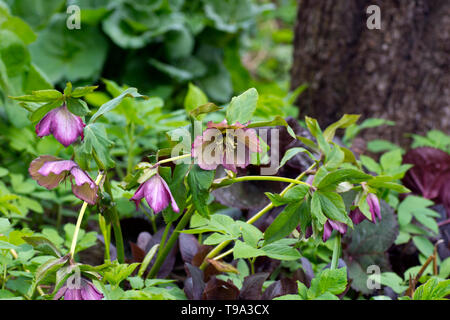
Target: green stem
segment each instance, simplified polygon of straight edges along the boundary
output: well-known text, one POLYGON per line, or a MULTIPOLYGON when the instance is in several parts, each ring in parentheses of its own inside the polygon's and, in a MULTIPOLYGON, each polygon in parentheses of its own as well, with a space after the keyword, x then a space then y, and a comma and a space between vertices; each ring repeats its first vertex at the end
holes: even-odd
POLYGON ((191 157, 191 156, 190 152, 189 154, 186 154, 170 158, 158 161, 155 165, 163 164, 164 163, 171 162, 186 158, 191 157))
MULTIPOLYGON (((203 262, 200 267, 201 270, 204 270, 208 264, 208 259, 212 259, 218 255, 224 247, 225 248, 232 240, 224 241, 215 247, 205 258, 203 262)), ((246 223, 251 224, 255 222, 274 207, 273 202, 267 205, 247 221, 246 223)), ((317 165, 317 161, 310 166, 310 167, 294 179, 299 182, 305 175, 317 165)), ((280 194, 280 196, 284 196, 291 188, 295 186, 295 184, 291 182, 280 194)), ((231 249, 219 256, 222 258, 227 255, 233 252, 233 249, 231 249)))
POLYGON ((339 255, 340 257, 341 241, 341 234, 337 232, 337 236, 336 236, 334 245, 332 259, 330 269, 337 269, 338 265, 339 255))
POLYGON ((132 122, 129 127, 128 134, 129 139, 128 140, 127 145, 128 143, 127 165, 127 175, 131 173, 133 169, 133 162, 134 158, 133 153, 133 147, 135 139, 134 138, 134 123, 132 122))
POLYGON ((111 199, 111 205, 110 212, 112 213, 111 222, 114 231, 115 243, 117 251, 117 258, 120 263, 124 263, 124 249, 123 238, 120 223, 120 218, 115 205, 110 182, 106 174, 104 185, 105 190, 109 195, 111 199))
POLYGON ((160 255, 156 258, 155 262, 150 271, 147 278, 154 278, 157 274, 161 266, 165 260, 167 256, 176 242, 179 236, 179 232, 186 226, 195 210, 193 206, 190 206, 177 225, 172 234, 169 238, 164 248, 160 255))
MULTIPOLYGON (((164 248, 167 236, 170 230, 171 224, 172 226, 172 221, 166 225, 166 226, 160 242, 160 247, 161 249, 164 248)), ((158 252, 157 257, 161 255, 162 250, 158 250, 158 252)))
POLYGON ((274 181, 285 182, 295 184, 300 184, 307 185, 308 187, 312 187, 310 185, 302 181, 300 181, 296 179, 292 179, 283 177, 275 176, 243 176, 241 177, 233 178, 232 180, 233 182, 252 181, 274 181))
MULTIPOLYGON (((84 201, 79 213, 77 220, 76 226, 74 232, 71 245, 70 254, 71 258, 74 258, 75 250, 76 248, 76 244, 79 232, 85 211, 87 207, 88 203, 84 201)), ((99 173, 99 174, 96 179, 95 183, 97 186, 103 177, 103 173, 99 173)))

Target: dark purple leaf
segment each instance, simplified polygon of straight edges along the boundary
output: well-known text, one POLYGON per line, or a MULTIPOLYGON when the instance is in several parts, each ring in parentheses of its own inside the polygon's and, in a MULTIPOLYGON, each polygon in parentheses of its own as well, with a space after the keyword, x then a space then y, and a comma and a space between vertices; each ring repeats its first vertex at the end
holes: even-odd
POLYGON ((131 262, 141 262, 144 260, 146 253, 146 252, 137 245, 134 243, 130 241, 129 243, 131 248, 132 256, 131 262))
POLYGON ((403 158, 403 163, 415 165, 410 169, 408 170, 403 179, 404 184, 415 193, 429 199, 433 199, 437 198, 444 182, 447 181, 450 174, 450 155, 443 151, 432 147, 420 147, 407 152, 403 158))
POLYGON ((152 236, 149 232, 143 231, 145 232, 141 232, 138 236, 136 243, 138 247, 145 251, 152 237, 152 236))
POLYGON ((192 263, 192 260, 196 253, 198 252, 200 245, 194 235, 188 234, 180 233, 179 240, 179 246, 181 255, 184 262, 188 263, 192 263))
POLYGON ((257 300, 261 299, 262 291, 262 287, 264 282, 268 277, 270 273, 255 273, 257 274, 250 275, 244 278, 244 280, 239 296, 239 300, 257 300))
POLYGON ((188 263, 185 263, 185 268, 188 275, 184 283, 184 291, 189 300, 201 300, 203 292, 205 288, 205 284, 203 278, 203 272, 199 268, 192 265, 188 263))
POLYGON ((202 296, 202 300, 237 300, 239 296, 239 289, 233 284, 231 280, 228 280, 227 282, 218 279, 214 276, 207 282, 202 296))
POLYGON ((297 283, 293 279, 285 278, 272 283, 272 284, 265 290, 262 296, 262 300, 271 300, 277 297, 288 294, 295 294, 298 292, 298 288, 297 283))

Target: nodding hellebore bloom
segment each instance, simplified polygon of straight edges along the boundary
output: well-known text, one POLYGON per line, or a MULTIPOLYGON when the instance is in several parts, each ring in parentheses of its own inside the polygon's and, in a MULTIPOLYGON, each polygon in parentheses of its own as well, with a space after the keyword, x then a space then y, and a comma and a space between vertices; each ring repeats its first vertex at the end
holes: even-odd
MULTIPOLYGON (((350 217, 354 225, 356 225, 360 223, 366 219, 372 222, 372 223, 376 223, 376 218, 381 219, 380 206, 379 201, 376 195, 370 192, 367 196, 366 200, 369 206, 369 210, 371 214, 371 219, 369 219, 361 212, 359 208, 353 210, 349 213, 349 217, 350 217)), ((347 230, 347 225, 341 222, 333 221, 328 219, 324 226, 323 237, 324 243, 330 236, 332 231, 336 230, 342 234, 345 234, 347 230)))
POLYGON ((138 209, 141 199, 145 198, 148 204, 156 214, 165 209, 170 203, 174 212, 179 212, 179 209, 175 200, 172 195, 168 185, 162 177, 157 173, 156 173, 146 181, 141 184, 133 196, 130 200, 134 201, 136 205, 136 209, 138 209))
POLYGON ((93 283, 83 278, 79 278, 79 285, 76 285, 68 280, 64 286, 60 289, 58 291, 53 298, 53 300, 57 300, 64 296, 64 300, 102 300, 104 296, 97 289, 93 284, 93 283))
POLYGON ((65 160, 49 155, 43 155, 32 161, 29 168, 29 172, 32 178, 37 181, 38 184, 50 190, 58 186, 60 182, 69 177, 72 185, 72 190, 75 196, 84 201, 92 205, 96 204, 98 187, 88 174, 84 171, 72 160, 65 160), (76 183, 72 183, 74 179, 76 183))
POLYGON ((64 105, 48 112, 39 122, 36 126, 36 132, 39 137, 43 137, 52 134, 60 143, 66 147, 76 141, 79 135, 83 141, 83 130, 85 125, 80 117, 73 114, 68 110, 65 104, 64 105))
POLYGON ((237 173, 237 167, 246 168, 250 162, 251 153, 261 152, 259 139, 255 130, 246 128, 246 126, 237 122, 233 125, 228 125, 227 120, 224 120, 220 123, 216 123, 208 122, 207 128, 201 136, 197 136, 192 144, 191 153, 193 157, 197 159, 198 166, 205 170, 212 170, 216 169, 218 165, 223 165, 224 168, 237 173))
POLYGON ((369 219, 363 214, 359 208, 355 209, 350 212, 349 216, 352 220, 354 224, 358 224, 362 222, 362 221, 366 219, 372 222, 372 223, 376 223, 376 218, 381 219, 380 204, 378 199, 376 195, 372 193, 369 193, 366 198, 366 201, 369 207, 369 210, 371 214, 371 219, 369 219))

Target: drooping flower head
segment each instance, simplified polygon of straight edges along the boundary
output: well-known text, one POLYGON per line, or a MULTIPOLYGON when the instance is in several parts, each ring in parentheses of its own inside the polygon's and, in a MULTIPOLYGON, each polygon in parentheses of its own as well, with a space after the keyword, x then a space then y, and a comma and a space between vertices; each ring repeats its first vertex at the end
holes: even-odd
POLYGON ((29 168, 29 172, 32 178, 37 181, 38 184, 50 190, 57 187, 59 183, 69 177, 72 186, 72 190, 75 196, 84 201, 92 205, 96 203, 98 187, 88 174, 84 171, 72 160, 65 160, 49 155, 43 155, 32 161, 29 168))
POLYGON ((344 234, 346 233, 347 229, 347 225, 343 223, 336 221, 335 221, 328 219, 324 225, 323 235, 322 238, 325 243, 329 238, 330 237, 333 230, 336 230, 343 235, 344 234))
POLYGON ((381 220, 381 216, 380 205, 379 201, 376 195, 372 193, 369 193, 366 198, 366 201, 369 207, 369 210, 371 214, 371 219, 369 219, 363 214, 359 208, 357 208, 351 211, 349 215, 355 225, 360 223, 364 220, 366 219, 372 222, 372 223, 376 223, 376 221, 377 217, 380 221, 381 220))
POLYGON ((64 297, 64 300, 102 300, 104 296, 94 285, 92 282, 87 280, 83 278, 79 278, 79 285, 75 285, 76 281, 67 281, 65 285, 60 289, 58 291, 55 295, 53 299, 56 300, 61 299, 59 298, 64 297))
POLYGON ((244 125, 238 122, 232 125, 228 124, 226 119, 219 123, 208 122, 207 128, 201 136, 197 136, 192 144, 191 153, 193 157, 197 159, 198 165, 205 170, 212 170, 216 169, 218 165, 222 165, 227 169, 237 173, 237 167, 246 168, 250 162, 251 153, 261 152, 259 140, 255 130, 248 128, 244 125))
POLYGON ((48 112, 39 122, 36 126, 36 132, 39 137, 43 137, 51 134, 62 144, 66 147, 76 141, 79 135, 83 141, 83 130, 85 125, 80 117, 73 114, 68 110, 65 104, 64 105, 48 112))
POLYGON ((167 207, 170 202, 172 208, 175 212, 179 212, 179 209, 175 200, 172 195, 168 185, 162 177, 157 173, 156 173, 146 181, 139 186, 137 190, 133 196, 130 200, 134 201, 136 204, 136 208, 137 210, 141 199, 145 198, 148 204, 155 214, 159 213, 167 207))

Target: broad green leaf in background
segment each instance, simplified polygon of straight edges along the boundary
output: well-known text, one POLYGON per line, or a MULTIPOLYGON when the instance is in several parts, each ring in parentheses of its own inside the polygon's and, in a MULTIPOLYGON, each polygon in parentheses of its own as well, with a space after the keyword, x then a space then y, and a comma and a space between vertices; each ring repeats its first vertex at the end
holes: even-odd
POLYGON ((251 120, 253 114, 256 108, 258 97, 258 93, 255 88, 251 88, 246 91, 237 97, 233 97, 231 101, 226 110, 226 118, 229 124, 235 124, 237 121, 243 124, 251 120))
POLYGON ((190 112, 196 108, 207 103, 208 103, 208 98, 200 88, 191 83, 189 83, 188 87, 188 91, 185 98, 184 102, 184 106, 185 110, 189 113, 190 112))
POLYGON ((49 78, 54 83, 66 80, 74 81, 82 79, 96 80, 101 72, 108 48, 108 44, 106 39, 97 27, 85 25, 80 29, 69 30, 66 26, 67 15, 63 13, 53 15, 49 23, 44 29, 39 32, 37 41, 30 45, 30 50, 33 61, 49 78))

